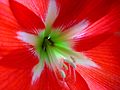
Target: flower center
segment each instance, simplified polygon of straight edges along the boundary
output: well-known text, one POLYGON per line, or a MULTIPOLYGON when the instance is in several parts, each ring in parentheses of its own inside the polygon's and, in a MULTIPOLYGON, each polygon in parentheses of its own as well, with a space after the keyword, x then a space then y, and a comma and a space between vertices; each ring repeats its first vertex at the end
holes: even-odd
POLYGON ((84 55, 81 53, 74 51, 71 46, 73 45, 73 42, 70 36, 71 32, 70 30, 70 33, 66 31, 61 31, 60 29, 56 29, 52 28, 49 26, 47 26, 45 30, 44 30, 37 34, 39 35, 37 36, 27 33, 23 32, 19 32, 16 34, 18 34, 17 38, 21 40, 34 46, 36 51, 34 52, 36 52, 39 59, 39 63, 38 64, 34 66, 33 71, 32 83, 37 80, 40 76, 41 73, 44 68, 45 65, 55 72, 59 72, 62 77, 65 78, 66 76, 65 71, 64 73, 65 68, 67 71, 68 67, 69 69, 68 64, 72 66, 74 68, 76 68, 76 65, 79 64, 86 66, 92 66, 97 67, 97 65, 84 55))
POLYGON ((17 37, 18 39, 23 41, 24 42, 28 43, 34 46, 35 47, 35 51, 32 51, 37 55, 39 59, 39 63, 36 65, 34 67, 32 71, 33 71, 32 83, 37 80, 40 76, 41 73, 44 68, 45 65, 55 72, 57 71, 60 72, 61 75, 64 79, 66 76, 66 75, 64 71, 66 69, 67 71, 68 67, 68 64, 75 68, 77 64, 80 64, 84 66, 90 66, 99 67, 96 64, 84 55, 82 53, 74 51, 72 48, 73 42, 73 38, 71 38, 71 35, 72 31, 70 30, 61 31, 60 29, 55 29, 49 26, 46 26, 46 29, 37 34, 39 35, 37 36, 24 32, 17 32, 18 36, 17 37), (67 66, 66 64, 67 62, 67 66))
POLYGON ((40 60, 41 59, 49 64, 53 63, 53 62, 50 61, 55 61, 57 59, 63 58, 64 57, 63 53, 64 54, 71 51, 70 49, 70 45, 67 39, 63 33, 59 30, 55 29, 52 29, 49 25, 44 31, 40 32, 37 38, 37 43, 35 49, 36 47, 37 52, 40 56, 40 60), (54 58, 55 60, 53 60, 54 58), (48 62, 49 60, 49 63, 48 62))
POLYGON ((40 58, 39 62, 39 66, 44 66, 45 64, 46 62, 46 64, 50 69, 59 71, 61 73, 62 77, 65 77, 65 74, 63 70, 62 71, 63 67, 66 68, 67 68, 67 65, 65 65, 65 61, 66 62, 73 66, 74 67, 76 67, 75 60, 73 59, 77 58, 78 58, 78 57, 77 53, 72 50, 71 45, 71 41, 70 43, 69 39, 64 32, 62 32, 58 29, 53 29, 49 26, 47 26, 45 30, 39 33, 38 37, 37 38, 37 42, 35 47, 38 54, 40 58))
POLYGON ((52 41, 50 37, 44 37, 43 43, 42 46, 42 50, 46 52, 48 44, 50 46, 54 46, 54 42, 52 41))

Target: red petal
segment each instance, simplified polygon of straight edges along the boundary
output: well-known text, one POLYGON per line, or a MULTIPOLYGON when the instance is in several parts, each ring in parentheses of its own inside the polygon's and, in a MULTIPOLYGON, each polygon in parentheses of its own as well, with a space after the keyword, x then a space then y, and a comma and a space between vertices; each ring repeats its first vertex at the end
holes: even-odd
POLYGON ((57 81, 59 80, 57 80, 55 75, 53 71, 49 70, 48 68, 44 68, 44 69, 41 75, 39 80, 35 83, 34 84, 32 89, 35 90, 66 90, 68 89, 64 89, 64 85, 63 87, 62 84, 57 81))
POLYGON ((45 19, 48 7, 48 4, 49 0, 15 0, 18 2, 22 4, 28 8, 32 11, 37 15, 43 19, 44 21, 45 19))
POLYGON ((91 21, 92 22, 93 22, 97 20, 106 14, 111 8, 115 1, 113 0, 89 0, 91 1, 87 0, 75 0, 77 1, 71 0, 57 0, 58 5, 60 9, 60 12, 57 19, 56 20, 54 24, 54 27, 58 27, 69 28, 69 27, 74 25, 85 19, 87 19, 91 21))
POLYGON ((28 50, 22 48, 26 47, 25 46, 25 43, 22 42, 17 39, 17 34, 15 34, 19 31, 26 31, 22 29, 16 22, 15 18, 13 17, 11 12, 7 5, 0 3, 0 65, 14 67, 26 68, 30 67, 29 68, 33 66, 36 62, 36 59, 32 57, 34 56, 30 56, 31 54, 28 50), (20 57, 19 53, 20 54, 22 54, 24 56, 23 53, 27 56, 26 57, 20 57), (29 60, 24 60, 27 59, 29 60), (23 51, 21 50, 23 49, 23 51), (17 50, 19 51, 16 51, 17 50), (25 64, 26 63, 28 64, 25 64))
POLYGON ((1 0, 0 3, 5 3, 3 4, 9 5, 9 4, 8 0, 1 0))
MULTIPOLYGON (((45 20, 48 7, 48 4, 49 0, 14 0, 20 3, 28 8, 36 14, 37 16, 42 18, 42 20, 45 20)), ((1 0, 0 2, 5 3, 3 4, 9 5, 9 0, 1 0)))
POLYGON ((105 16, 97 21, 81 32, 77 35, 76 36, 74 39, 76 42, 75 46, 74 48, 78 51, 83 51, 88 50, 96 46, 108 38, 112 35, 114 31, 118 30, 119 26, 120 18, 120 10, 119 12, 118 8, 113 8, 113 10, 105 16))
POLYGON ((1 53, 0 51, 0 56, 3 55, 4 55, 10 51, 11 50, 23 47, 23 43, 21 43, 21 42, 17 40, 16 35, 17 37, 16 33, 17 31, 22 30, 18 24, 16 22, 13 16, 12 15, 12 14, 9 8, 4 4, 0 3, 0 49, 1 53))
POLYGON ((34 13, 26 7, 19 3, 13 0, 10 0, 10 5, 11 9, 19 24, 26 29, 29 29, 27 30, 31 29, 36 30, 42 28, 44 28, 44 25, 41 19, 34 13))
POLYGON ((25 49, 17 49, 10 52, 6 55, 2 56, 2 58, 0 60, 0 65, 3 66, 14 68, 25 68, 23 69, 27 68, 31 68, 38 63, 38 57, 33 54, 32 51, 29 50, 24 48, 25 49))
MULTIPOLYGON (((7 5, 0 3, 0 57, 4 56, 5 55, 14 50, 22 48, 25 46, 25 43, 24 43, 17 39, 17 32, 21 31, 26 32, 26 30, 22 29, 17 23, 15 19, 12 15, 12 13, 7 5)), ((31 30, 29 30, 29 32, 34 32, 31 30)))
POLYGON ((96 0, 98 1, 94 0, 91 0, 88 4, 84 9, 79 18, 81 18, 83 16, 90 20, 90 22, 93 22, 99 19, 105 15, 112 9, 116 2, 115 0, 96 0))
POLYGON ((64 26, 62 27, 67 27, 67 25, 72 24, 75 19, 76 21, 76 19, 79 15, 83 9, 86 4, 86 1, 88 0, 75 0, 77 1, 71 0, 63 0, 65 1, 61 0, 57 0, 58 6, 60 9, 59 15, 58 16, 54 24, 54 27, 59 27, 64 26))
POLYGON ((85 80, 83 78, 76 70, 75 71, 73 67, 69 68, 68 72, 67 72, 67 76, 65 80, 70 89, 72 90, 90 90, 85 80), (71 70, 70 70, 71 69, 71 70))
POLYGON ((45 68, 42 73, 40 79, 37 84, 34 85, 34 90, 89 90, 89 89, 86 83, 82 77, 81 78, 80 74, 75 71, 76 75, 76 80, 75 82, 75 77, 74 76, 72 71, 70 76, 70 72, 66 72, 67 76, 65 80, 63 81, 62 82, 60 78, 56 78, 56 77, 55 73, 47 68, 45 68))
POLYGON ((20 89, 25 90, 31 90, 29 89, 30 87, 30 81, 31 79, 30 70, 25 70, 15 69, 11 69, 3 67, 0 67, 0 90, 22 90, 20 89))
POLYGON ((90 68, 79 68, 79 71, 86 80, 89 86, 91 86, 90 89, 93 90, 119 90, 120 88, 120 59, 120 44, 119 46, 120 38, 120 34, 116 33, 118 34, 113 35, 112 37, 105 41, 95 48, 92 49, 86 52, 86 55, 99 65, 100 68, 95 68, 97 69, 93 68, 94 69, 90 68), (107 89, 104 89, 105 88, 107 89))

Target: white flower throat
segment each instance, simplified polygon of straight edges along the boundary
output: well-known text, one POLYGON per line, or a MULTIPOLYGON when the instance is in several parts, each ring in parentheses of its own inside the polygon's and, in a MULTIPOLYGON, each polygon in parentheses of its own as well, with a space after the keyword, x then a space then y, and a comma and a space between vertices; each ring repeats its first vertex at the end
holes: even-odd
POLYGON ((70 65, 74 68, 76 68, 76 65, 79 64, 85 66, 90 66, 99 67, 96 64, 84 55, 81 53, 77 52, 72 49, 73 42, 74 42, 71 35, 73 32, 72 30, 68 30, 62 31, 59 29, 55 29, 49 26, 46 26, 46 29, 37 34, 39 35, 37 36, 29 33, 23 32, 17 32, 18 36, 17 37, 18 39, 23 41, 34 46, 35 50, 36 53, 39 59, 39 63, 38 64, 34 66, 32 71, 33 73, 32 84, 40 77, 41 73, 44 68, 45 65, 47 65, 47 67, 55 72, 58 71, 64 79, 66 76, 64 69, 68 70, 68 65, 67 67, 66 63, 70 65))
POLYGON ((78 54, 71 49, 71 44, 69 38, 68 39, 66 35, 68 35, 64 33, 66 32, 61 32, 60 30, 56 29, 50 29, 52 28, 48 26, 44 31, 40 33, 37 39, 37 42, 35 47, 38 54, 40 58, 40 65, 44 66, 45 62, 49 68, 53 70, 57 70, 60 71, 61 74, 64 78, 65 76, 65 74, 63 70, 62 71, 63 66, 66 66, 64 62, 66 62, 73 66, 75 68, 76 66, 74 58, 78 58, 79 57, 78 54))

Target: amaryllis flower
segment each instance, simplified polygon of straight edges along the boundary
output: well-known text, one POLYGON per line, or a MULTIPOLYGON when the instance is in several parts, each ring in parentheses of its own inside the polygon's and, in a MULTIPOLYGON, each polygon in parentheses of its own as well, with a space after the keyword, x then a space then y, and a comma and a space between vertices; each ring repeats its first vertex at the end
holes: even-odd
POLYGON ((120 38, 119 26, 120 18, 120 5, 119 0, 0 0, 0 90, 120 90, 120 44, 119 46, 120 38))

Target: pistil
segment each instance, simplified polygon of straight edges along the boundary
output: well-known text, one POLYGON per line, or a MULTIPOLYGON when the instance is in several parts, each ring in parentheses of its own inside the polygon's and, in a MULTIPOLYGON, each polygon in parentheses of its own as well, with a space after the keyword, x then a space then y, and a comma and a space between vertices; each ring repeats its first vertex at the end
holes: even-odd
POLYGON ((52 46, 54 46, 54 42, 52 41, 50 37, 45 37, 42 44, 42 50, 46 52, 47 48, 47 45, 52 46))

